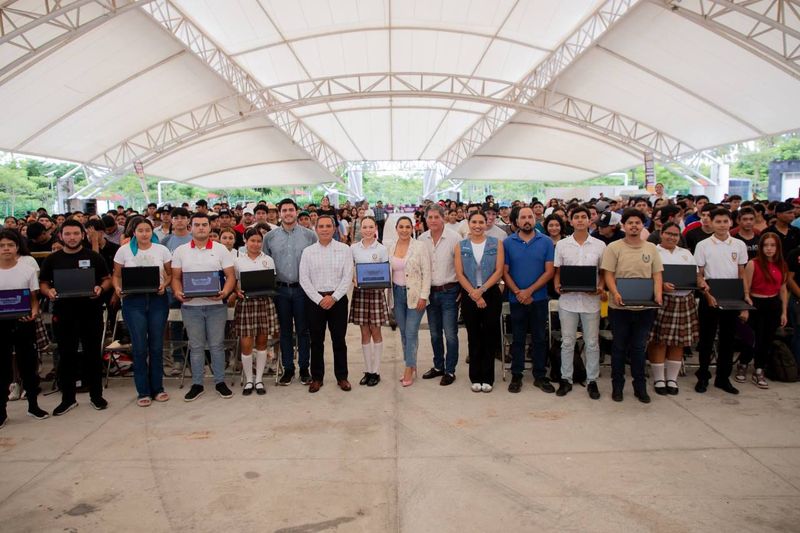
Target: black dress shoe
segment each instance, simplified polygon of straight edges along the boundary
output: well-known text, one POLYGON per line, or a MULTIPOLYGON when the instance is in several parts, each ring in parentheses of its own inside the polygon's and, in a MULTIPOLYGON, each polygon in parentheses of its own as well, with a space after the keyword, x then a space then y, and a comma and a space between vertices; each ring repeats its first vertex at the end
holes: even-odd
POLYGON ((455 375, 447 373, 442 376, 440 383, 441 386, 448 386, 452 384, 456 379, 455 375))
POLYGON ((726 392, 731 394, 738 395, 740 391, 732 385, 728 380, 720 381, 715 381, 714 386, 726 392))
POLYGON ((370 373, 364 373, 364 374, 360 381, 359 380, 359 385, 363 386, 368 384, 371 378, 372 374, 370 373))
POLYGON ((569 381, 561 379, 560 382, 559 387, 556 393, 557 396, 562 397, 567 395, 573 388, 572 384, 569 381))
POLYGON ((367 383, 367 386, 372 387, 376 386, 380 381, 381 380, 380 375, 376 373, 372 373, 370 378, 367 383))
POLYGON ((667 381, 666 389, 668 394, 671 395, 678 395, 679 391, 679 389, 676 381, 668 380, 670 381, 667 381), (670 385, 670 383, 674 383, 676 385, 670 385))
POLYGON ((707 391, 709 380, 699 379, 695 386, 695 391, 698 393, 704 393, 707 391))
POLYGON ((518 393, 521 391, 522 381, 522 375, 516 375, 511 377, 512 379, 507 390, 511 393, 518 393))
POLYGON ((661 395, 663 396, 668 394, 668 389, 665 385, 660 387, 654 387, 654 390, 656 394, 661 395))
POLYGON ((423 374, 422 378, 425 379, 432 379, 438 377, 444 376, 445 374, 443 370, 440 370, 435 368, 431 368, 431 369, 423 374))
POLYGON ((534 386, 540 388, 543 392, 548 393, 555 393, 555 388, 547 377, 540 378, 536 378, 534 381, 534 386))
POLYGON ((590 382, 587 386, 587 391, 591 399, 595 400, 599 400, 600 396, 599 390, 597 385, 596 382, 590 382))
POLYGON ((641 403, 648 404, 652 401, 650 397, 646 391, 634 391, 635 396, 641 403))
POLYGON ((623 400, 623 391, 620 389, 614 389, 612 392, 612 400, 616 402, 622 402, 623 400))

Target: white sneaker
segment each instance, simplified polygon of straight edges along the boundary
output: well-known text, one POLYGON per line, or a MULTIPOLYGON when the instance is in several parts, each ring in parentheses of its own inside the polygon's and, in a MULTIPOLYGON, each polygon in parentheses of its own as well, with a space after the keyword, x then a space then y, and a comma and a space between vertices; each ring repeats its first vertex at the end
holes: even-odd
POLYGON ((472 391, 477 393, 482 391, 482 385, 479 383, 473 383, 471 387, 471 389, 472 391))
POLYGON ((15 382, 10 385, 8 399, 10 401, 16 401, 20 399, 21 393, 21 388, 19 384, 15 382))
POLYGON ((493 389, 492 385, 488 384, 482 384, 481 387, 482 392, 487 393, 492 391, 493 389))

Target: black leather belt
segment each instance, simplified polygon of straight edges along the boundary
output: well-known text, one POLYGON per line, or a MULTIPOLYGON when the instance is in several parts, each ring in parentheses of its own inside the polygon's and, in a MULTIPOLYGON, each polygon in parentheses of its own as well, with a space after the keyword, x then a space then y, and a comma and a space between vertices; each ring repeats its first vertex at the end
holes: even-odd
POLYGON ((438 286, 431 286, 430 290, 432 291, 430 292, 441 292, 455 288, 459 286, 460 285, 456 282, 452 282, 444 285, 438 286))
POLYGON ((277 281, 276 284, 278 286, 294 288, 300 287, 300 286, 299 282, 289 283, 288 283, 277 281))
POLYGON ((335 291, 320 291, 319 294, 324 297, 327 296, 331 296, 334 292, 335 291))

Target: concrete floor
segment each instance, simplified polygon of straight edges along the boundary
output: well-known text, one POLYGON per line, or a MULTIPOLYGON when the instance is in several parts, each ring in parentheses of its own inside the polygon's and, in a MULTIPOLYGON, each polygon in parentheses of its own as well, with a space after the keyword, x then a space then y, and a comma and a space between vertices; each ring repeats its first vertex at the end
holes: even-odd
MULTIPOLYGON (((209 386, 203 398, 185 404, 174 380, 167 380, 173 400, 146 408, 136 407, 132 382, 116 379, 106 393, 111 407, 102 413, 92 410, 85 395, 79 396, 80 407, 64 416, 38 422, 25 416, 25 401, 9 404, 10 423, 0 432, 0 531, 273 531, 301 533, 328 531, 405 532, 538 531, 555 528, 560 531, 800 531, 800 384, 773 384, 766 392, 746 383, 737 398, 712 388, 705 396, 692 392, 693 379, 682 377, 679 397, 654 397, 647 407, 634 399, 629 384, 624 404, 611 402, 607 368, 601 380, 602 400, 592 402, 580 386, 564 399, 534 389, 528 376, 521 394, 509 394, 498 377, 497 389, 489 395, 470 392, 466 364, 459 365, 457 382, 448 389, 422 379, 406 390, 396 382, 402 371, 398 334, 386 329, 383 381, 377 388, 358 387, 362 366, 357 330, 352 326, 348 336, 353 392, 338 390, 331 374, 319 394, 311 395, 296 382, 288 388, 268 386, 268 395, 220 399, 209 386)), ((426 330, 421 333, 419 367, 428 369, 431 351, 426 330)), ((43 407, 51 411, 59 397, 43 398, 43 407)))

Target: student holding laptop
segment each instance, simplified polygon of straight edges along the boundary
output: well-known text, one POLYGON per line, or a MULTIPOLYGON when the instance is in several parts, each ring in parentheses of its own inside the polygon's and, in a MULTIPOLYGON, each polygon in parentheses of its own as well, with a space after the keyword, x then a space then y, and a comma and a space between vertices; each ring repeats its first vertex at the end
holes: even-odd
POLYGON ((599 399, 600 395, 596 381, 599 377, 599 344, 600 300, 606 298, 605 281, 597 276, 606 246, 603 242, 589 235, 590 213, 586 207, 576 207, 571 214, 571 220, 574 231, 572 235, 561 240, 556 244, 554 260, 555 271, 554 284, 555 290, 560 294, 559 303, 559 314, 562 335, 561 354, 561 381, 556 394, 563 397, 571 391, 573 383, 573 367, 574 351, 578 324, 580 320, 586 351, 587 391, 591 399, 599 399), (565 267, 594 267, 593 292, 567 292, 562 285, 561 271, 565 267))
POLYGON ((491 392, 494 384, 494 353, 500 342, 500 328, 499 323, 502 306, 502 297, 497 284, 502 279, 505 262, 503 244, 495 237, 485 235, 488 220, 482 211, 473 211, 468 218, 469 236, 454 247, 454 263, 457 279, 461 286, 461 309, 468 335, 469 373, 473 392, 491 392))
POLYGON ((163 402, 170 399, 163 386, 163 353, 164 335, 169 309, 169 300, 165 290, 171 281, 172 271, 171 264, 172 256, 167 247, 155 242, 152 224, 146 217, 136 217, 127 224, 133 236, 130 241, 119 248, 114 258, 113 284, 117 295, 121 299, 123 316, 131 336, 132 354, 134 362, 134 381, 138 396, 137 405, 144 407, 151 405, 152 400, 163 402), (149 280, 151 270, 155 277, 149 280))
POLYGON ((254 272, 275 271, 275 264, 272 258, 262 251, 263 237, 258 228, 251 227, 245 230, 244 234, 246 253, 239 255, 234 263, 236 276, 240 283, 235 311, 235 325, 241 348, 241 359, 246 382, 241 394, 250 396, 254 389, 259 396, 267 393, 263 383, 263 374, 266 366, 268 338, 279 336, 279 325, 277 312, 272 297, 263 294, 264 291, 254 290, 253 294, 263 293, 257 296, 249 295, 244 289, 240 279, 254 272), (255 353, 255 375, 253 371, 253 361, 255 353))
POLYGON ((359 385, 376 386, 380 381, 380 362, 383 349, 381 327, 389 324, 388 308, 384 290, 391 287, 388 265, 389 259, 388 252, 385 246, 377 241, 378 226, 373 216, 364 216, 361 221, 361 240, 350 245, 355 264, 356 280, 350 312, 349 322, 360 325, 361 335, 361 344, 365 365, 364 375, 360 381, 359 385), (359 285, 359 265, 376 264, 385 265, 385 278, 371 284, 371 289, 359 285))
POLYGON ((39 380, 37 372, 36 331, 35 320, 39 313, 38 292, 39 287, 37 270, 28 263, 19 259, 17 253, 21 246, 21 235, 14 229, 0 229, 0 337, 2 341, 0 345, 0 429, 6 424, 8 395, 9 386, 13 380, 12 352, 16 354, 17 363, 21 376, 28 403, 28 415, 39 420, 47 418, 49 414, 38 406, 39 380))
MULTIPOLYGON (((677 290, 673 284, 664 280, 663 285, 663 294, 664 306, 657 311, 653 327, 650 334, 649 358, 655 393, 662 395, 677 395, 679 391, 677 379, 682 365, 684 348, 691 346, 698 340, 699 334, 698 314, 694 291, 690 290, 677 290)), ((666 270, 671 265, 687 265, 693 267, 695 278, 698 278, 695 259, 689 250, 676 246, 681 238, 680 226, 673 222, 663 224, 660 234, 661 242, 657 248, 666 270)), ((705 290, 706 286, 702 278, 694 280, 698 288, 705 290)))
POLYGON ((196 399, 203 394, 205 351, 207 347, 211 354, 211 367, 218 394, 225 399, 232 397, 232 393, 224 381, 225 358, 224 345, 227 308, 224 302, 235 289, 236 281, 232 256, 224 246, 210 239, 210 222, 208 214, 199 212, 192 215, 190 225, 193 238, 189 243, 179 246, 173 254, 172 265, 173 269, 172 286, 175 298, 182 303, 181 312, 189 343, 192 378, 192 386, 183 399, 188 402, 196 399), (225 284, 220 286, 219 271, 224 271, 225 284))
POLYGON ((625 238, 609 244, 604 253, 601 267, 604 271, 605 281, 610 293, 609 314, 613 336, 612 355, 612 400, 619 402, 623 401, 623 392, 625 381, 625 364, 626 356, 630 356, 631 371, 635 396, 644 404, 651 401, 646 389, 645 366, 647 340, 655 317, 655 309, 638 307, 626 307, 624 299, 618 287, 618 280, 629 279, 640 279, 652 280, 654 302, 660 306, 662 302, 662 261, 655 245, 641 239, 640 235, 646 217, 639 211, 631 208, 624 211, 621 220, 625 234, 625 238))
MULTIPOLYGON (((698 380, 694 390, 699 393, 706 393, 711 376, 709 369, 714 340, 719 329, 719 343, 717 351, 717 366, 714 386, 731 394, 740 393, 729 380, 732 369, 733 343, 737 317, 747 321, 748 311, 726 310, 719 308, 717 300, 712 294, 710 290, 706 290, 701 300, 698 314, 701 327, 699 345, 700 366, 696 373, 698 380)), ((694 255, 702 278, 707 282, 715 280, 744 280, 744 267, 748 260, 746 244, 742 241, 730 236, 731 216, 726 208, 715 208, 709 215, 713 232, 711 236, 698 243, 694 255)), ((749 304, 753 304, 746 295, 744 300, 749 304)))
POLYGON ((54 333, 60 355, 57 372, 63 401, 53 410, 53 416, 60 416, 77 406, 76 395, 76 380, 81 378, 77 370, 82 367, 89 390, 91 405, 98 410, 106 409, 108 404, 102 395, 102 365, 101 348, 103 325, 103 303, 100 295, 111 288, 112 284, 105 260, 100 254, 84 247, 87 232, 79 221, 72 219, 64 222, 59 231, 63 248, 47 257, 42 264, 40 275, 40 292, 54 302, 52 320, 54 333), (72 287, 76 294, 90 294, 76 297, 60 297, 62 282, 72 274, 83 274, 94 270, 86 287, 72 287), (82 348, 79 353, 79 343, 82 348))

